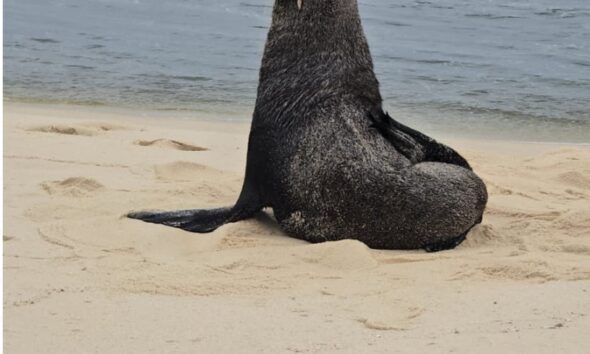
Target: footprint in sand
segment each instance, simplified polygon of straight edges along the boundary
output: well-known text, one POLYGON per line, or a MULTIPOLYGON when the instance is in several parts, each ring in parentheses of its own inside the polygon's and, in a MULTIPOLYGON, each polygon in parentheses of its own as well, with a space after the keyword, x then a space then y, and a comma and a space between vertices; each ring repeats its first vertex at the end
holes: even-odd
POLYGON ((569 245, 565 245, 561 246, 561 251, 563 252, 575 254, 580 255, 586 255, 590 256, 590 247, 582 244, 567 244, 569 245))
MULTIPOLYGON (((588 236, 588 231, 590 228, 590 207, 586 206, 582 206, 580 203, 577 210, 570 210, 564 213, 558 218, 555 221, 555 225, 561 230, 563 234, 572 237, 580 237, 584 238, 588 236)), ((581 202, 585 204, 587 203, 581 202)))
MULTIPOLYGON (((390 309, 380 310, 372 309, 367 317, 358 317, 356 320, 364 325, 368 329, 384 331, 404 331, 412 328, 416 319, 420 317, 425 311, 422 307, 410 306, 406 304, 399 303, 395 304, 389 304, 390 309)), ((385 309, 387 305, 384 304, 385 309)))
POLYGON ((97 191, 104 189, 103 185, 95 180, 83 177, 73 177, 58 181, 49 181, 41 183, 41 187, 50 195, 61 195, 73 197, 80 197, 87 196, 97 191))
POLYGON ((75 125, 59 125, 61 124, 38 126, 32 127, 26 130, 30 132, 35 132, 50 133, 67 135, 88 136, 92 136, 96 135, 101 132, 111 131, 116 130, 122 130, 126 129, 125 127, 111 124, 107 123, 85 123, 87 124, 75 125))
POLYGON ((34 127, 26 130, 32 132, 52 133, 57 134, 70 135, 87 136, 91 136, 96 135, 96 132, 90 129, 79 127, 60 125, 51 125, 45 126, 34 127))
POLYGON ((557 279, 557 276, 552 268, 546 265, 533 262, 522 262, 524 263, 510 265, 502 264, 476 268, 480 273, 486 277, 496 279, 501 279, 517 281, 529 281, 541 283, 557 279))
POLYGON ((182 151, 207 151, 208 149, 206 148, 181 142, 179 141, 167 139, 158 139, 154 140, 138 140, 133 143, 136 145, 148 147, 156 147, 172 149, 182 151))

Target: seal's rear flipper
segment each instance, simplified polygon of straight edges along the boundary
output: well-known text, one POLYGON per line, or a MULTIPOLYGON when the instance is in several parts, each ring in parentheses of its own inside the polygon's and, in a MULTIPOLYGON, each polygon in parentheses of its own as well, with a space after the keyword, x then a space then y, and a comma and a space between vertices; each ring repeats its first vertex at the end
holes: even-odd
POLYGON ((426 161, 447 163, 457 165, 471 170, 469 163, 458 153, 450 147, 440 143, 426 135, 419 132, 398 122, 379 108, 369 112, 369 118, 371 119, 373 127, 377 128, 386 139, 403 155, 413 163, 426 162, 426 161))
POLYGON ((232 218, 233 214, 232 212, 233 208, 229 207, 228 208, 208 209, 203 209, 183 210, 167 212, 154 212, 146 211, 129 213, 127 217, 140 220, 151 223, 161 224, 182 229, 190 232, 205 233, 211 232, 227 222, 237 221, 232 218))

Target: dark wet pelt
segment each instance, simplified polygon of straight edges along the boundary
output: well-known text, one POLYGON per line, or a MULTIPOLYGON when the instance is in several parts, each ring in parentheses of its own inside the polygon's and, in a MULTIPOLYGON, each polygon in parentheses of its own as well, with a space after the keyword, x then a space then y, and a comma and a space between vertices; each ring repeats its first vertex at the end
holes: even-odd
MULTIPOLYGON (((585 0, 564 0, 560 1, 470 0, 408 1, 360 0, 360 8, 387 109, 395 118, 433 134, 539 141, 590 142, 590 3, 585 0)), ((4 57, 5 97, 17 100, 139 107, 152 109, 215 113, 225 117, 248 120, 254 105, 259 64, 271 14, 272 0, 204 0, 200 1, 112 0, 81 2, 74 0, 5 0, 4 57)))

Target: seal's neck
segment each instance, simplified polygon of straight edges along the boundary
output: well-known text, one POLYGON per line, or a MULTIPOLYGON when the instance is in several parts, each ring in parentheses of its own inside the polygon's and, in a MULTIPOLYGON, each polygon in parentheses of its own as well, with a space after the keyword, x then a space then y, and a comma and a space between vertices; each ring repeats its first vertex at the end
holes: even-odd
POLYGON ((276 97, 276 93, 291 90, 282 97, 292 97, 294 93, 305 92, 312 95, 327 87, 331 88, 331 94, 355 94, 355 90, 363 90, 363 95, 367 95, 380 103, 378 83, 373 72, 373 66, 367 42, 362 27, 356 0, 302 0, 300 8, 298 0, 276 0, 273 12, 273 17, 266 44, 261 69, 257 104, 264 102, 265 94, 271 94, 276 97))

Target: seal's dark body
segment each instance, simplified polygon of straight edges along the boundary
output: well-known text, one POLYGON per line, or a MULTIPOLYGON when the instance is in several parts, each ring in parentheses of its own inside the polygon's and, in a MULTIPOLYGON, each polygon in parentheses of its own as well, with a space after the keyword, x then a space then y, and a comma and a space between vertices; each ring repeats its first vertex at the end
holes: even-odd
POLYGON ((262 62, 256 105, 250 134, 245 182, 239 200, 233 208, 162 213, 134 213, 131 217, 197 232, 208 232, 227 222, 234 222, 251 216, 264 207, 271 207, 281 227, 291 236, 313 242, 347 239, 357 239, 374 248, 439 250, 457 246, 472 226, 480 222, 487 199, 486 186, 471 170, 467 162, 453 150, 391 119, 381 108, 382 101, 369 50, 361 25, 356 0, 306 0, 302 9, 298 9, 295 0, 277 0, 262 62))

